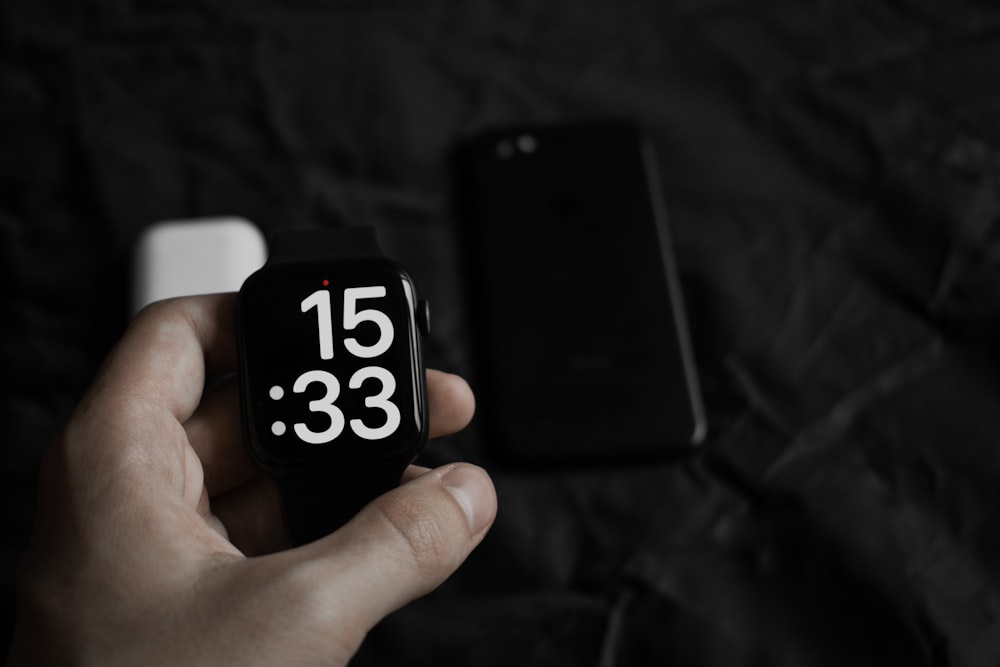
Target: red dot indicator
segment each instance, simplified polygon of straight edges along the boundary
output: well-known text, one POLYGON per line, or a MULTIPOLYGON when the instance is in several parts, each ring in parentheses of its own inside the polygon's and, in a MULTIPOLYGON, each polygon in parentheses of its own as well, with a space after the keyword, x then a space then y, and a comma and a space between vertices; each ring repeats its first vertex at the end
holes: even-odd
POLYGON ((329 286, 329 280, 325 279, 321 282, 324 287, 329 286))

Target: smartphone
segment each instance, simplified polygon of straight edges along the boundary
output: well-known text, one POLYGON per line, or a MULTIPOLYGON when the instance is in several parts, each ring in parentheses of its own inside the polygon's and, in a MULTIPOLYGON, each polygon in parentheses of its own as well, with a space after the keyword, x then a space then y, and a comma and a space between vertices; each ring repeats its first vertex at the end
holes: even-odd
POLYGON ((498 458, 515 464, 546 465, 631 462, 675 454, 703 441, 706 426, 654 151, 635 124, 617 121, 556 126, 527 126, 490 129, 460 142, 455 159, 459 231, 469 282, 467 292, 476 362, 473 375, 484 444, 498 458))

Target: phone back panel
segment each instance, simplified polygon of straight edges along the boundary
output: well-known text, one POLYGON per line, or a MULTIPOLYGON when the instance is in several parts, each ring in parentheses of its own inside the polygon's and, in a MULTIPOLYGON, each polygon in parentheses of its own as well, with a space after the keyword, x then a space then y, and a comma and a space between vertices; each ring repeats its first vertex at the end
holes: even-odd
POLYGON ((545 463, 629 460, 667 452, 699 442, 705 429, 664 207, 654 178, 653 156, 637 129, 627 123, 558 127, 514 128, 488 132, 465 144, 458 154, 460 213, 471 284, 469 291, 478 355, 477 388, 487 441, 495 452, 515 461, 545 463))

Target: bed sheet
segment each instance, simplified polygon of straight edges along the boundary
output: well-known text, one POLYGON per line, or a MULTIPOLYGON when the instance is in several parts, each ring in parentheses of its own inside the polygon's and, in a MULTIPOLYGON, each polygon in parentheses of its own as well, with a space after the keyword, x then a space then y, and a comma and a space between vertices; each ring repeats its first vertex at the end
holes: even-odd
POLYGON ((461 458, 487 464, 497 484, 501 511, 494 530, 458 574, 438 591, 387 619, 368 638, 355 664, 502 665, 908 665, 996 666, 1000 659, 1000 327, 1000 9, 988 2, 623 1, 426 0, 394 1, 6 0, 0 10, 0 417, 3 428, 3 613, 11 619, 15 563, 30 532, 36 469, 42 452, 126 322, 130 249, 144 228, 163 218, 242 214, 268 232, 297 225, 373 224, 436 307, 428 365, 473 373, 447 155, 456 140, 491 124, 626 116, 643 124, 658 153, 710 427, 707 443, 683 461, 631 467, 529 471, 494 466, 476 428, 428 447, 426 464, 461 458))

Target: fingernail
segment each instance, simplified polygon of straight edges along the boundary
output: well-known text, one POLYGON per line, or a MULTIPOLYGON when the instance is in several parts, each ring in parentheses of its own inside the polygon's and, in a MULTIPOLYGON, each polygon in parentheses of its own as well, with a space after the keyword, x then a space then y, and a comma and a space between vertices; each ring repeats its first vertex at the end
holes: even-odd
POLYGON ((470 464, 456 464, 441 479, 442 484, 453 496, 465 512, 471 534, 477 534, 483 530, 492 522, 495 512, 495 495, 492 483, 487 474, 482 469, 470 464))

